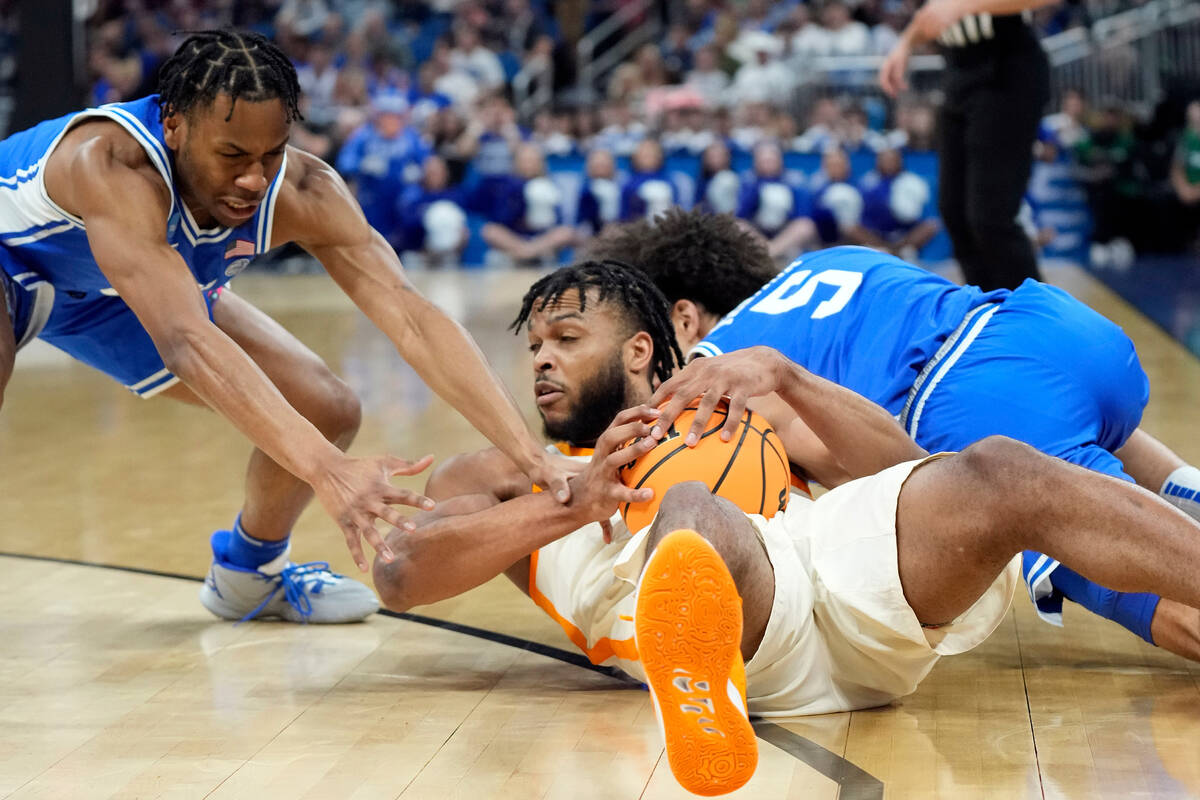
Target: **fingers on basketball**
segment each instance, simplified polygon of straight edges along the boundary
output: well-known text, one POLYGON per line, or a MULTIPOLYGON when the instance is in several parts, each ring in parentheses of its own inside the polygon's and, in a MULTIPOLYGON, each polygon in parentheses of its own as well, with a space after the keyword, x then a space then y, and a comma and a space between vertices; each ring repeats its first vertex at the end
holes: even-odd
POLYGON ((698 446, 687 447, 678 429, 691 424, 699 404, 682 412, 675 426, 665 439, 657 442, 649 452, 622 467, 619 472, 622 482, 632 489, 653 488, 654 496, 650 501, 632 500, 623 501, 620 510, 630 531, 635 532, 648 525, 657 512, 659 504, 669 487, 683 482, 696 481, 704 483, 712 493, 730 500, 742 511, 770 517, 786 506, 790 489, 790 474, 787 457, 781 441, 764 419, 746 410, 733 419, 735 435, 730 441, 722 441, 717 434, 724 429, 730 409, 720 403, 702 432, 698 446))

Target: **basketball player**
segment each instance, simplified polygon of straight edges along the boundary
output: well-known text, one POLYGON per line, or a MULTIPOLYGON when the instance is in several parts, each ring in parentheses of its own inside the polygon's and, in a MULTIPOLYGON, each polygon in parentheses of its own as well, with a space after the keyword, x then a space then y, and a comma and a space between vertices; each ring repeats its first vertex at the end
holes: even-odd
POLYGON ((939 210, 967 283, 986 289, 1015 289, 1027 278, 1040 279, 1035 250, 1017 220, 1033 165, 1033 147, 1041 117, 1050 95, 1049 62, 1024 14, 1057 0, 927 0, 914 16, 879 69, 879 83, 891 97, 907 87, 905 74, 912 49, 936 39, 946 60, 944 95, 938 118, 939 210))
MULTIPOLYGON (((881 408, 762 347, 699 361, 680 374, 710 382, 731 381, 753 396, 777 392, 813 443, 797 445, 801 461, 825 447, 852 478, 883 471, 841 486, 813 502, 798 496, 771 520, 741 512, 697 482, 667 488, 654 524, 629 532, 615 513, 619 503, 649 500, 649 490, 626 488, 616 470, 656 444, 648 435, 659 414, 645 403, 675 360, 666 301, 644 277, 612 263, 586 263, 558 271, 533 285, 516 321, 528 334, 538 404, 548 436, 595 450, 585 471, 573 479, 572 501, 565 506, 537 493, 504 455, 492 449, 447 460, 432 475, 425 492, 439 499, 438 511, 421 516, 416 532, 394 531, 387 537, 398 558, 375 563, 374 580, 386 606, 398 611, 461 593, 504 571, 558 622, 594 663, 610 663, 650 685, 665 731, 672 770, 687 789, 708 795, 737 788, 753 771, 755 744, 744 713, 783 715, 826 713, 880 705, 912 692, 941 656, 966 651, 983 641, 1004 617, 1018 581, 1021 548, 1043 549, 1121 588, 1160 591, 1187 603, 1200 604, 1200 526, 1141 488, 1066 464, 1006 438, 992 437, 958 454, 928 457, 881 408), (1143 541, 1123 535, 1134 524, 1150 530, 1143 541), (722 755, 734 765, 722 773, 706 772, 722 755), (615 403, 635 403, 606 425, 615 403), (612 524, 612 542, 602 538, 598 520, 612 524)), ((797 444, 790 425, 779 431, 789 446, 797 444)))
POLYGON ((0 392, 8 382, 17 348, 37 336, 103 372, 144 398, 159 394, 216 409, 257 446, 248 468, 245 506, 231 529, 212 536, 213 562, 200 599, 217 616, 233 619, 259 614, 316 622, 358 621, 378 607, 368 587, 333 574, 325 565, 291 565, 287 558, 289 530, 314 493, 342 530, 359 568, 367 569, 360 538, 389 556, 373 524, 376 517, 401 527, 406 520, 390 503, 429 507, 430 500, 389 484, 390 475, 418 473, 431 463, 390 457, 350 458, 343 454, 360 424, 358 400, 321 360, 268 317, 222 287, 256 255, 292 240, 308 249, 427 382, 532 475, 567 500, 564 468, 539 448, 509 396, 466 333, 412 289, 390 247, 368 224, 340 178, 323 161, 286 145, 299 100, 295 68, 277 48, 258 34, 210 30, 191 35, 161 69, 162 94, 85 111, 40 124, 0 142, 0 263, 6 303, 0 309, 0 392))
MULTIPOLYGON (((849 388, 889 410, 920 446, 930 451, 960 450, 989 435, 1003 434, 1077 464, 1141 485, 1200 519, 1200 472, 1137 427, 1148 396, 1148 384, 1131 342, 1120 329, 1059 289, 1029 280, 1014 292, 962 287, 891 256, 863 248, 843 247, 806 255, 777 276, 764 244, 728 218, 674 211, 659 218, 654 226, 638 222, 620 226, 591 244, 590 255, 629 262, 645 270, 668 297, 679 343, 690 356, 713 355, 759 344, 770 345, 810 371, 849 388)), ((1177 654, 1200 661, 1200 610, 1151 596, 1116 593, 1033 551, 1026 556, 1024 575, 1042 618, 1060 626, 1063 596, 1177 654)), ((812 475, 825 485, 835 485, 850 476, 812 475)))

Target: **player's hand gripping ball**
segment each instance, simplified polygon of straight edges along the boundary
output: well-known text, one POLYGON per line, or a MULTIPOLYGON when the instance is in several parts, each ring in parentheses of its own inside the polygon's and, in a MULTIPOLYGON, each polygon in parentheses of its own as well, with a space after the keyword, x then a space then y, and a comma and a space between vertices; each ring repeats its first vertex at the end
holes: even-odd
POLYGON ((622 483, 633 488, 651 487, 654 491, 654 498, 648 502, 622 504, 620 512, 629 530, 635 533, 651 523, 667 490, 674 485, 687 481, 702 481, 713 494, 728 499, 745 512, 770 517, 787 506, 790 487, 789 463, 781 441, 765 420, 747 409, 729 441, 722 441, 719 435, 728 415, 728 405, 724 402, 718 405, 695 447, 689 448, 684 443, 684 434, 691 428, 699 401, 693 401, 677 418, 658 445, 634 461, 620 468, 622 483))

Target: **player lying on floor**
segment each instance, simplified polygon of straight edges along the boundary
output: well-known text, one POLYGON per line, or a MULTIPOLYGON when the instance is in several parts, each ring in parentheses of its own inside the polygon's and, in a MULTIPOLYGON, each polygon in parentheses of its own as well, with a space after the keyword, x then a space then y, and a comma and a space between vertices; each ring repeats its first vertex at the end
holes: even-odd
MULTIPOLYGON (((1138 427, 1148 398, 1148 382, 1131 341, 1120 328, 1059 289, 1030 280, 1017 289, 988 292, 961 286, 889 255, 860 247, 842 247, 803 255, 779 275, 762 240, 729 217, 673 210, 650 223, 636 222, 614 228, 588 246, 590 256, 625 261, 645 271, 668 298, 679 344, 690 357, 713 355, 755 345, 769 345, 816 374, 856 391, 893 413, 913 439, 927 451, 960 450, 989 435, 1002 434, 1079 465, 1141 485, 1200 520, 1200 472, 1138 427)), ((1200 660, 1200 611, 1154 594, 1120 592, 1090 580, 1039 551, 1024 555, 1023 575, 1042 618, 1061 626, 1063 596, 1125 627, 1147 641, 1194 660, 1200 660)), ((821 476, 822 484, 833 486, 850 476, 821 476)))
POLYGON ((778 393, 796 419, 779 429, 794 461, 859 477, 812 502, 798 496, 771 520, 742 512, 698 483, 684 482, 665 491, 653 525, 630 532, 615 513, 620 502, 645 502, 647 490, 626 488, 617 469, 650 449, 657 412, 645 405, 655 384, 670 375, 676 360, 666 301, 645 277, 611 264, 587 263, 555 272, 532 286, 516 324, 528 332, 539 409, 548 437, 596 451, 574 482, 569 506, 530 490, 528 479, 496 449, 445 460, 431 477, 425 492, 439 501, 437 511, 419 516, 415 532, 393 531, 387 540, 397 559, 375 563, 375 585, 385 605, 397 611, 459 594, 505 572, 562 626, 595 663, 610 663, 650 685, 662 714, 672 769, 685 787, 701 793, 727 792, 753 772, 754 741, 736 692, 726 690, 744 669, 749 711, 770 716, 825 713, 880 705, 912 692, 942 655, 965 652, 984 640, 1001 621, 1019 581, 1020 551, 1033 548, 1073 564, 1098 581, 1130 591, 1154 591, 1193 606, 1200 602, 1200 525, 1133 484, 1081 469, 1006 438, 991 437, 957 454, 928 457, 883 409, 762 347, 702 360, 675 380, 736 380, 750 396, 778 393), (611 524, 612 541, 605 541, 599 521, 611 524), (734 765, 717 776, 709 768, 719 763, 734 765), (699 661, 683 660, 681 652, 703 653, 699 661), (663 608, 691 609, 673 619, 663 608), (712 578, 688 581, 678 571, 712 578), (694 529, 703 541, 674 532, 694 529))

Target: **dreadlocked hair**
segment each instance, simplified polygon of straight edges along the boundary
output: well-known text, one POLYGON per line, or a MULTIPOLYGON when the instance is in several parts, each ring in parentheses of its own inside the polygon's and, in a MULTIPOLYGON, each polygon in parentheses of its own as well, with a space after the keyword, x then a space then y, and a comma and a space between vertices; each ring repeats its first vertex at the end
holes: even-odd
POLYGON ((254 103, 278 98, 284 102, 288 123, 302 118, 298 106, 300 89, 295 68, 279 48, 262 35, 252 32, 223 29, 193 32, 162 66, 159 73, 159 94, 160 120, 177 113, 183 114, 195 108, 210 106, 220 94, 229 94, 232 100, 227 121, 232 117, 233 107, 239 98, 254 103))
POLYGON ((610 300, 623 316, 632 331, 645 331, 651 336, 654 349, 653 374, 661 381, 668 379, 677 365, 682 367, 683 355, 676 340, 667 299, 643 272, 627 264, 610 259, 600 261, 592 260, 559 269, 535 282, 524 296, 519 314, 509 328, 518 333, 535 310, 539 312, 559 301, 568 290, 577 289, 581 311, 585 310, 589 290, 595 290, 594 301, 600 303, 610 300))
POLYGON ((589 258, 618 260, 634 265, 649 276, 672 304, 681 299, 691 300, 717 316, 724 316, 775 276, 778 270, 761 237, 727 213, 719 215, 673 208, 651 220, 642 220, 613 227, 587 245, 586 254, 589 258))

